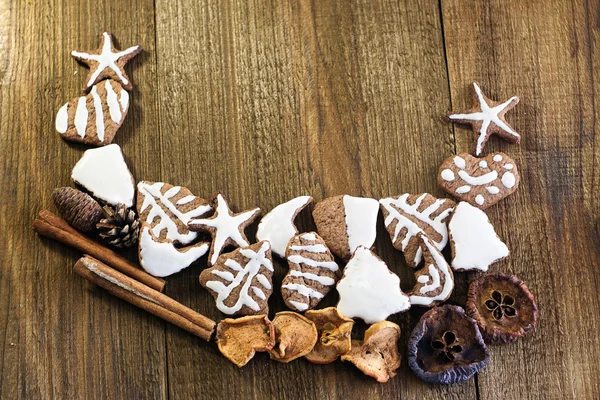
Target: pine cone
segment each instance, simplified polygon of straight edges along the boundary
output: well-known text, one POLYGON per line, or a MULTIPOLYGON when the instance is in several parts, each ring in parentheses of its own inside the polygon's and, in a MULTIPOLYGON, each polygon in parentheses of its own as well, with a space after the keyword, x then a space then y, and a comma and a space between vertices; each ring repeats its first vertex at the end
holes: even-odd
POLYGON ((67 223, 79 230, 85 232, 89 232, 93 231, 97 222, 103 217, 103 210, 99 203, 93 198, 87 194, 79 190, 69 187, 62 187, 54 190, 52 196, 57 208, 67 223))
POLYGON ((134 210, 128 208, 123 203, 115 207, 103 206, 104 214, 104 218, 99 221, 96 225, 100 238, 108 244, 118 248, 124 248, 133 246, 137 242, 139 231, 139 220, 134 210))

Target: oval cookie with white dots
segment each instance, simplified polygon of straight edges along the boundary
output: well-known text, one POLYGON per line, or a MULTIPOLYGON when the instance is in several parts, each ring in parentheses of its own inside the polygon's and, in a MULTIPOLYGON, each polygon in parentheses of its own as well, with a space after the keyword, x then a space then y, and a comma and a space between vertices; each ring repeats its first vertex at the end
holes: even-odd
POLYGON ((461 153, 445 160, 440 167, 438 175, 438 183, 446 192, 457 198, 483 210, 493 205, 513 193, 518 188, 520 177, 515 162, 504 153, 496 152, 482 158, 478 158, 466 153, 461 153))

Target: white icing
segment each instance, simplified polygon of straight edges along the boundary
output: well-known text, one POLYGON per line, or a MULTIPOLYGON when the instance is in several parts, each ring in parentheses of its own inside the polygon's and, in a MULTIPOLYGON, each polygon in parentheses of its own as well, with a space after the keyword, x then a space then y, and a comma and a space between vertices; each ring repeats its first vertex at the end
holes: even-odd
POLYGON ((444 169, 441 173, 441 177, 446 181, 454 181, 455 179, 455 175, 453 171, 449 169, 444 169))
POLYGON ((499 154, 497 154, 493 156, 493 161, 498 162, 502 161, 503 157, 499 154))
POLYGON ((455 192, 459 194, 462 194, 470 192, 471 188, 471 186, 465 185, 458 187, 455 192))
POLYGON ((326 253, 328 249, 325 245, 321 244, 313 244, 311 245, 292 245, 289 247, 291 250, 300 251, 305 251, 313 253, 326 253))
POLYGON ((417 279, 418 282, 424 284, 428 282, 429 282, 430 279, 429 276, 425 275, 420 275, 417 279))
POLYGON ((121 106, 121 110, 124 112, 128 109, 129 101, 129 93, 125 90, 121 90, 119 98, 119 102, 121 106))
POLYGON ((339 282, 337 287, 340 297, 337 307, 341 314, 350 318, 362 318, 366 323, 371 324, 384 320, 391 314, 407 310, 410 306, 409 298, 400 290, 400 278, 390 271, 385 263, 368 249, 362 246, 357 248, 345 268, 343 277, 339 282))
MULTIPOLYGON (((254 279, 256 276, 256 283, 262 286, 266 289, 271 289, 271 285, 269 281, 260 271, 263 266, 270 271, 273 272, 273 266, 271 260, 265 255, 270 247, 269 242, 264 241, 257 253, 249 248, 241 249, 240 252, 248 261, 243 267, 233 259, 227 259, 224 265, 236 273, 234 280, 229 280, 227 285, 219 281, 208 281, 205 286, 217 294, 216 304, 218 309, 222 312, 229 315, 237 313, 244 305, 255 311, 260 311, 260 307, 250 294, 250 289, 260 299, 265 300, 266 297, 260 287, 255 285, 254 279), (237 300, 233 306, 227 306, 224 303, 234 290, 240 285, 242 281, 244 281, 237 300), (261 293, 257 295, 257 289, 261 293)), ((210 271, 216 275, 214 270, 210 271)))
MULTIPOLYGON (((436 301, 445 301, 454 289, 454 282, 451 270, 444 257, 432 242, 424 236, 423 241, 431 258, 433 263, 428 266, 428 272, 431 279, 428 279, 424 282, 419 279, 425 275, 419 276, 418 281, 421 283, 426 283, 431 281, 431 283, 422 287, 419 292, 425 294, 439 289, 441 282, 440 273, 444 276, 444 285, 442 290, 438 295, 429 297, 425 296, 411 295, 410 300, 411 305, 422 305, 427 306, 436 301)), ((426 260, 430 257, 425 256, 426 260)))
POLYGON ((503 166, 503 167, 508 170, 512 170, 514 166, 513 165, 513 164, 508 163, 503 166))
POLYGON ((139 245, 140 251, 140 264, 147 272, 154 276, 163 277, 173 274, 187 267, 192 263, 205 254, 209 248, 208 244, 204 243, 200 245, 193 246, 183 249, 179 249, 173 246, 172 243, 166 242, 156 241, 151 233, 148 226, 144 226, 141 232, 139 245))
POLYGON ((86 105, 86 97, 80 97, 78 101, 75 115, 74 120, 74 124, 78 135, 82 138, 86 136, 86 130, 88 119, 88 111, 86 105))
MULTIPOLYGON (((165 211, 161 206, 165 207, 178 219, 186 226, 191 219, 201 216, 212 210, 212 207, 206 204, 201 204, 195 208, 184 213, 179 210, 176 205, 182 205, 178 202, 173 205, 171 199, 178 194, 181 188, 178 185, 173 187, 163 194, 161 192, 164 182, 149 183, 143 181, 138 183, 138 192, 144 196, 143 202, 140 208, 140 215, 149 207, 152 207, 145 221, 147 223, 152 223, 157 216, 160 220, 159 223, 152 228, 153 234, 159 238, 162 230, 167 229, 166 237, 171 240, 183 245, 188 244, 197 238, 197 233, 187 229, 181 234, 176 223, 165 211)), ((186 204, 194 200, 196 196, 189 195, 181 199, 189 199, 183 204, 186 204)))
POLYGON ((286 202, 277 206, 264 216, 259 224, 256 236, 258 241, 267 240, 271 242, 272 250, 281 257, 285 258, 286 248, 289 242, 298 232, 293 220, 296 214, 305 207, 312 201, 312 197, 308 196, 300 196, 286 202))
POLYGON ((480 205, 483 205, 485 200, 483 196, 480 194, 478 194, 475 198, 475 202, 480 205))
POLYGON ((329 277, 325 276, 321 276, 316 274, 294 270, 290 270, 290 275, 294 277, 302 277, 302 278, 318 282, 319 283, 326 286, 331 286, 335 284, 335 280, 329 277))
MULTIPOLYGON (((398 211, 398 208, 405 213, 414 217, 432 227, 441 237, 440 241, 436 242, 436 246, 441 250, 446 246, 448 239, 447 225, 443 221, 452 212, 452 208, 448 208, 432 219, 431 215, 441 207, 447 200, 445 199, 438 199, 428 207, 422 211, 417 211, 426 195, 426 193, 417 198, 414 205, 409 205, 407 201, 409 194, 403 194, 396 199, 392 198, 388 198, 380 200, 380 204, 384 207, 388 214, 384 222, 386 228, 396 220, 397 223, 392 241, 395 244, 402 229, 406 228, 407 232, 402 244, 402 251, 405 250, 411 238, 420 233, 426 234, 419 226, 410 219, 398 211)), ((414 264, 416 265, 420 264, 422 252, 419 247, 415 255, 414 264)))
POLYGON ((469 175, 466 171, 462 170, 457 172, 460 178, 470 185, 477 186, 488 184, 492 182, 497 179, 498 175, 497 171, 492 171, 483 175, 475 177, 469 175))
POLYGON ((111 83, 110 85, 110 80, 105 80, 105 87, 107 94, 106 99, 109 109, 109 113, 113 122, 118 124, 121 120, 122 116, 121 107, 117 95, 113 89, 111 83))
POLYGON ((323 294, 320 292, 307 286, 300 284, 291 283, 289 284, 282 285, 282 289, 287 289, 296 292, 305 297, 310 298, 315 298, 319 299, 323 298, 323 294))
POLYGON ((509 189, 514 187, 516 183, 516 178, 514 174, 510 172, 507 172, 503 174, 502 179, 502 183, 505 187, 509 189))
POLYGON ((313 233, 305 233, 301 235, 301 238, 306 240, 315 241, 316 239, 316 235, 313 233))
POLYGON ((300 255, 295 254, 288 257, 288 261, 298 264, 305 264, 312 267, 326 268, 334 272, 338 270, 339 268, 336 262, 332 261, 319 261, 304 257, 300 255))
POLYGON ((485 189, 491 194, 498 194, 499 192, 499 188, 495 186, 489 186, 485 189))
POLYGON ((308 309, 309 305, 305 303, 298 302, 293 300, 288 300, 288 303, 294 307, 299 311, 305 311, 308 309))
POLYGON ((211 219, 197 219, 191 220, 188 224, 189 226, 198 225, 215 228, 214 239, 212 243, 212 254, 209 262, 210 266, 215 264, 227 240, 230 239, 240 247, 245 247, 249 245, 240 231, 240 225, 252 218, 255 214, 259 212, 259 208, 244 212, 234 216, 230 215, 230 211, 226 201, 221 194, 217 194, 217 205, 215 217, 211 219))
POLYGON ((129 207, 133 206, 135 189, 133 179, 127 167, 120 148, 117 144, 112 144, 103 147, 87 150, 75 166, 72 172, 71 176, 74 181, 84 187, 96 197, 109 204, 114 205, 121 203, 129 207))
POLYGON ((65 103, 59 110, 56 117, 55 126, 56 130, 61 134, 65 134, 68 129, 68 103, 65 103))
POLYGON ((488 166, 487 162, 485 160, 481 160, 479 163, 479 167, 482 168, 487 168, 488 166))
POLYGON ((187 204, 192 201, 197 197, 193 195, 188 195, 180 199, 176 202, 176 205, 183 205, 187 204))
POLYGON ((452 268, 460 270, 468 270, 477 269, 486 272, 490 264, 503 258, 509 255, 509 251, 506 245, 499 239, 490 223, 486 214, 481 210, 465 202, 461 202, 454 210, 454 214, 449 224, 449 232, 454 245, 454 258, 452 262, 452 268))
POLYGON ((97 86, 93 86, 91 92, 96 118, 96 129, 98 140, 103 143, 104 139, 104 132, 105 128, 104 123, 104 119, 102 107, 102 101, 100 97, 97 92, 97 86))
POLYGON ((473 83, 476 94, 478 98, 481 111, 467 114, 454 114, 449 116, 450 119, 457 120, 483 121, 482 124, 477 142, 476 153, 477 157, 481 154, 489 125, 493 123, 505 132, 520 139, 520 135, 514 131, 505 123, 500 119, 499 115, 510 103, 519 98, 513 97, 498 106, 491 107, 487 104, 479 87, 476 83, 473 83))
POLYGON ((376 228, 377 218, 379 211, 379 203, 376 199, 356 197, 345 195, 343 198, 346 226, 348 237, 348 242, 351 255, 358 246, 364 246, 370 248, 373 244, 376 238, 376 228))
POLYGON ((459 168, 463 170, 466 166, 466 161, 462 157, 456 156, 455 156, 453 160, 455 165, 459 168))
POLYGON ((102 71, 107 68, 112 69, 124 85, 128 85, 128 80, 123 75, 120 68, 115 63, 122 57, 130 54, 138 50, 139 46, 134 46, 122 51, 115 53, 112 50, 112 43, 110 35, 105 31, 103 34, 103 44, 101 54, 97 55, 83 52, 73 51, 71 55, 82 59, 94 61, 98 63, 96 71, 91 75, 86 87, 92 86, 102 71))

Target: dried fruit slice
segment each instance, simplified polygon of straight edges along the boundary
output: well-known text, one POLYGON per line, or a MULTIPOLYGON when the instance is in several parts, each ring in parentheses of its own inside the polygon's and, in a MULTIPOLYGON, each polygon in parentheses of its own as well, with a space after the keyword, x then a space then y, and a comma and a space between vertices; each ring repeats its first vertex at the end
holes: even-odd
POLYGON ((284 311, 276 314, 273 323, 275 329, 276 339, 275 347, 270 352, 271 358, 280 362, 287 363, 298 358, 306 355, 311 352, 317 341, 317 330, 314 323, 308 319, 297 313, 289 311, 284 311))
POLYGON ((466 306, 468 315, 475 319, 481 331, 486 342, 495 344, 510 343, 522 336, 536 325, 538 309, 534 298, 523 281, 512 275, 497 273, 489 273, 472 282, 469 288, 466 306))
POLYGON ((373 325, 365 332, 364 341, 352 341, 352 347, 349 353, 341 357, 343 361, 350 361, 365 374, 374 378, 379 382, 386 382, 392 377, 396 375, 396 371, 400 365, 401 357, 398 351, 398 347, 397 343, 401 333, 400 327, 394 323, 387 321, 382 321, 373 325))
POLYGON ((489 358, 489 352, 474 320, 467 316, 461 307, 449 305, 445 305, 431 310, 424 314, 411 334, 408 346, 408 364, 415 374, 425 382, 440 384, 453 384, 467 380, 487 365, 489 358))
POLYGON ((327 364, 333 362, 339 357, 349 352, 351 348, 351 333, 354 323, 352 319, 342 316, 335 306, 319 310, 310 310, 305 313, 305 317, 315 323, 318 334, 318 340, 310 353, 306 355, 306 359, 312 363, 319 364, 327 364))
POLYGON ((266 315, 256 315, 234 319, 228 318, 223 320, 218 324, 216 334, 216 341, 219 349, 223 355, 239 367, 243 367, 252 359, 256 352, 266 352, 271 350, 275 343, 275 332, 273 324, 266 315))

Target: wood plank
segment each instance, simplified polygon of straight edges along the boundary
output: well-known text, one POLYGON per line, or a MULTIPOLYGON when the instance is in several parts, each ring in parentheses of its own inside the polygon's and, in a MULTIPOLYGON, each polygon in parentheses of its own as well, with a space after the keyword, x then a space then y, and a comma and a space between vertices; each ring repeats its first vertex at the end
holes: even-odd
MULTIPOLYGON (((454 152, 452 130, 439 119, 451 104, 444 59, 438 2, 430 1, 423 6, 416 2, 363 2, 350 6, 330 1, 310 2, 251 1, 205 2, 158 0, 156 7, 160 118, 164 180, 189 187, 194 193, 206 196, 217 190, 225 191, 236 211, 259 205, 266 211, 291 197, 307 193, 318 199, 341 193, 379 197, 398 194, 404 191, 427 191, 441 196, 434 174, 442 160, 454 152)), ((366 398, 392 397, 415 398, 420 397, 476 398, 475 381, 449 388, 429 387, 418 380, 404 363, 397 378, 382 386, 341 361, 327 366, 313 366, 302 360, 286 365, 270 362, 266 355, 259 355, 241 371, 220 356, 215 347, 167 327, 169 397, 269 398, 275 395, 318 398, 350 397, 359 391, 366 398)), ((211 296, 196 281, 205 260, 197 265, 169 278, 167 293, 212 318, 221 319, 211 296)), ((386 232, 381 228, 378 248, 409 289, 415 280, 400 254, 392 249, 386 232)), ((392 317, 403 327, 402 353, 419 312, 392 317)), ((274 282, 280 282, 288 267, 279 261, 274 282)), ((272 312, 284 309, 279 293, 271 301, 272 312)), ((313 226, 306 212, 298 224, 306 230, 313 226)), ((335 294, 326 300, 335 304, 335 294)))
POLYGON ((70 270, 79 255, 57 243, 38 238, 29 226, 40 208, 54 208, 50 196, 53 188, 70 184, 70 170, 84 150, 83 146, 68 145, 60 139, 54 129, 54 116, 61 104, 81 94, 87 70, 72 59, 70 50, 96 48, 102 31, 107 28, 114 33, 119 44, 124 46, 139 42, 150 52, 140 56, 128 67, 135 85, 129 114, 116 139, 122 146, 133 172, 157 170, 159 166, 146 154, 158 154, 160 143, 153 129, 158 118, 154 91, 155 61, 146 54, 154 54, 153 1, 105 2, 99 6, 89 2, 48 1, 44 2, 5 2, 0 5, 2 24, 0 31, 0 148, 2 171, 0 183, 3 188, 0 198, 1 241, 0 292, 0 398, 79 398, 90 397, 113 398, 161 398, 166 395, 165 366, 164 323, 111 296, 99 289, 90 287, 70 270))
MULTIPOLYGON (((515 159, 521 171, 521 186, 513 196, 489 210, 490 217, 513 253, 506 261, 494 266, 492 270, 513 273, 525 280, 536 297, 541 311, 538 329, 514 345, 492 347, 492 364, 479 375, 480 398, 518 399, 531 398, 597 398, 600 392, 599 372, 600 339, 597 333, 600 327, 599 300, 594 294, 599 282, 595 266, 599 266, 597 196, 600 179, 598 175, 599 152, 595 133, 597 104, 594 95, 598 88, 595 75, 598 71, 598 54, 594 48, 597 32, 598 5, 580 1, 567 2, 557 1, 538 2, 506 1, 473 2, 472 1, 442 1, 444 31, 453 109, 458 110, 471 104, 467 86, 473 81, 479 81, 490 98, 499 99, 519 94, 522 102, 506 117, 522 136, 521 146, 513 146, 493 139, 486 148, 487 152, 502 150, 515 159)), ((470 151, 473 143, 469 132, 456 128, 457 151, 470 151)))

